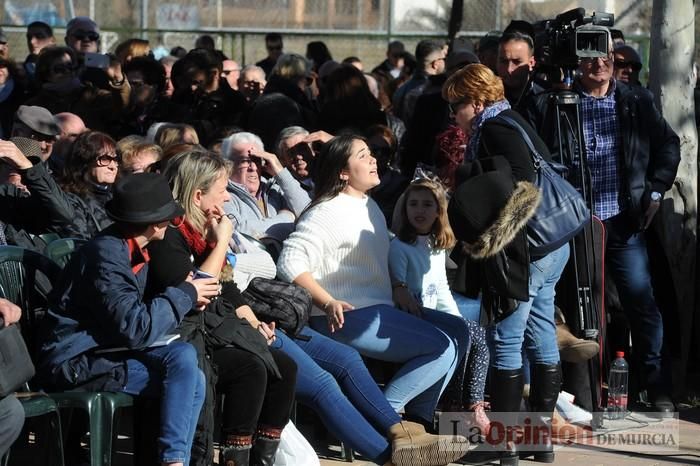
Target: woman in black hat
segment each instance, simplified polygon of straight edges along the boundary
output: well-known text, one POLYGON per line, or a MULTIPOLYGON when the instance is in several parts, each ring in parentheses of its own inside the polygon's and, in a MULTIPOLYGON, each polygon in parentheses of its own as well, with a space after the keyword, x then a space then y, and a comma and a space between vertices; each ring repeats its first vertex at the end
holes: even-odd
POLYGON ((105 208, 116 223, 79 249, 67 265, 59 283, 55 284, 45 320, 47 334, 42 340, 38 378, 45 389, 62 390, 118 391, 159 400, 161 416, 158 442, 159 458, 162 465, 184 466, 188 464, 196 423, 204 398, 204 378, 197 366, 196 352, 190 344, 171 340, 173 329, 195 305, 204 305, 221 291, 215 279, 194 279, 188 276, 150 298, 144 298, 149 262, 146 246, 162 239, 171 219, 182 214, 182 209, 173 199, 165 179, 158 174, 144 173, 125 178, 117 184, 114 197, 105 208))
MULTIPOLYGON (((501 80, 484 65, 471 64, 452 75, 443 86, 443 97, 448 101, 456 122, 469 137, 465 160, 477 160, 472 165, 483 170, 493 170, 466 182, 458 188, 450 208, 452 225, 469 257, 480 260, 480 283, 484 302, 496 320, 488 331, 491 353, 491 405, 494 412, 519 412, 524 381, 522 354, 523 347, 530 362, 530 410, 541 415, 535 422, 541 425, 550 425, 561 384, 561 375, 554 317, 554 289, 569 258, 569 243, 541 257, 534 257, 529 250, 525 227, 538 202, 536 186, 532 191, 535 172, 529 149, 518 130, 496 117, 502 115, 516 121, 527 133, 537 149, 545 158, 549 158, 549 151, 536 133, 517 112, 510 109, 501 80)), ((534 456, 537 461, 553 462, 554 456, 549 439, 543 439, 540 449, 534 456)), ((517 464, 519 453, 512 449, 501 459, 501 464, 517 464)), ((526 451, 520 451, 520 456, 532 456, 526 451)))

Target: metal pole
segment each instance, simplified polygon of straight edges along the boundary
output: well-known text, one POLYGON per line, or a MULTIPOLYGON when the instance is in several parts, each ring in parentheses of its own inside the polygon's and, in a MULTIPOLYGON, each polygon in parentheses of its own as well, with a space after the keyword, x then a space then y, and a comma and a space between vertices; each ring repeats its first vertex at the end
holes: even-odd
POLYGON ((66 0, 65 4, 66 4, 67 19, 71 19, 76 16, 75 15, 75 10, 73 0, 66 0))
POLYGON ((142 39, 148 39, 146 30, 148 29, 149 18, 148 17, 149 4, 149 0, 141 0, 141 31, 140 35, 142 39))
POLYGON ((387 36, 387 43, 391 42, 392 38, 393 30, 393 26, 394 4, 394 0, 387 0, 389 1, 388 6, 388 13, 387 36))

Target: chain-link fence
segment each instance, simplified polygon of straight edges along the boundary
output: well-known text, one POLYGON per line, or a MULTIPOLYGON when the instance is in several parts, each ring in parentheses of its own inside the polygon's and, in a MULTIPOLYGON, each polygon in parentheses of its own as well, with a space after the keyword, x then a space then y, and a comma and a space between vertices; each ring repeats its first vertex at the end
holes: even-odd
MULTIPOLYGON (((119 42, 131 37, 141 37, 149 40, 153 49, 160 46, 169 49, 177 45, 191 49, 197 36, 204 33, 212 35, 221 49, 229 56, 244 63, 252 63, 266 56, 263 37, 266 32, 279 31, 285 36, 285 50, 304 53, 306 45, 310 40, 324 40, 337 61, 352 55, 361 57, 370 66, 384 60, 387 41, 400 38, 411 51, 419 39, 429 36, 445 37, 452 0, 109 0, 4 0, 0 21, 8 38, 12 56, 20 62, 27 52, 24 34, 26 25, 33 21, 40 20, 52 25, 58 42, 62 44, 65 24, 71 17, 80 15, 93 17, 102 29, 101 51, 112 51, 119 42)), ((644 57, 649 32, 652 0, 586 0, 577 2, 564 0, 465 0, 461 34, 475 39, 492 30, 502 30, 514 18, 532 21, 551 18, 571 8, 582 6, 589 11, 613 11, 616 16, 616 26, 639 40, 644 57)))

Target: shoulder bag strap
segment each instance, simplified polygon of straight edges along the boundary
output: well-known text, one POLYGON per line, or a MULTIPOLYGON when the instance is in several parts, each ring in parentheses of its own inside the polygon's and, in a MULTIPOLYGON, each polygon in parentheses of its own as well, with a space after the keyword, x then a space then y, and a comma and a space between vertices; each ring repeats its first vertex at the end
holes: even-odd
POLYGON ((520 134, 530 151, 536 170, 540 164, 543 159, 535 147, 531 139, 525 130, 517 121, 510 117, 500 114, 495 117, 495 118, 505 122, 511 127, 517 130, 520 134))

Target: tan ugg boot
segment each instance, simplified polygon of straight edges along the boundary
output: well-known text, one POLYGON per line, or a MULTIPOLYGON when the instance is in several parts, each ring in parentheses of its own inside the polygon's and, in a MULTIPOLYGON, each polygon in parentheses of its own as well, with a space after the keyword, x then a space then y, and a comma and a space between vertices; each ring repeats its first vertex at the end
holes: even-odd
POLYGON ((469 444, 468 440, 462 436, 434 435, 426 433, 421 424, 403 421, 390 427, 388 437, 392 444, 392 461, 395 466, 444 466, 462 457, 468 452, 469 444))
POLYGON ((559 307, 555 306, 555 318, 557 342, 561 360, 574 363, 583 362, 587 361, 599 353, 599 345, 596 341, 580 339, 572 334, 567 324, 563 313, 559 307))

